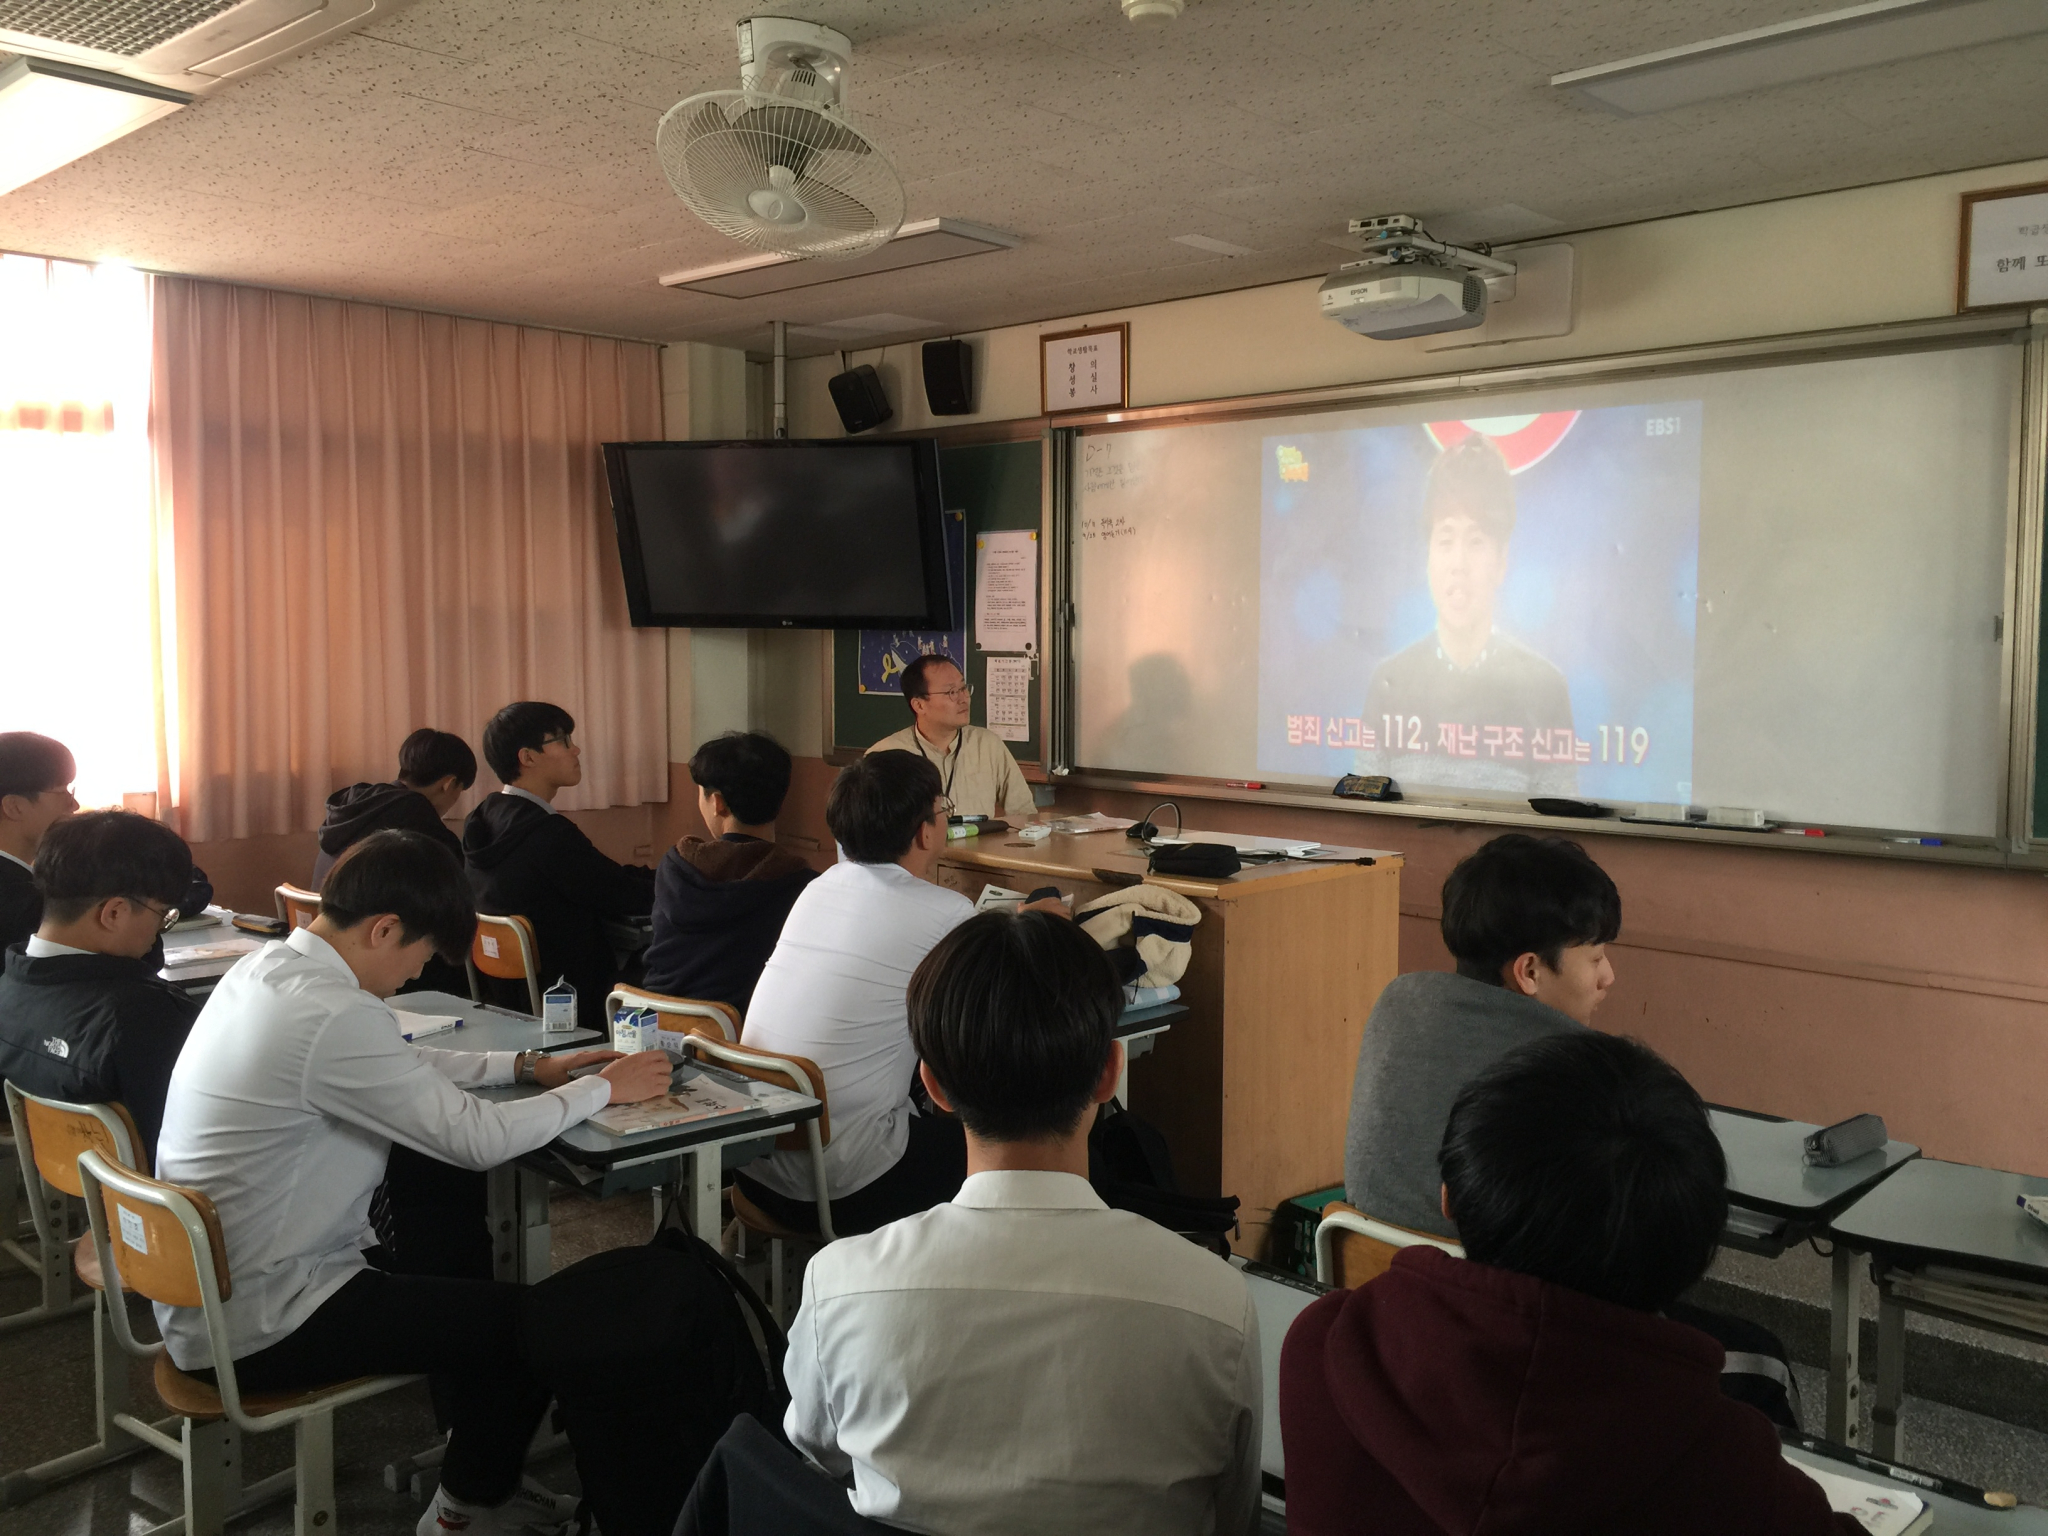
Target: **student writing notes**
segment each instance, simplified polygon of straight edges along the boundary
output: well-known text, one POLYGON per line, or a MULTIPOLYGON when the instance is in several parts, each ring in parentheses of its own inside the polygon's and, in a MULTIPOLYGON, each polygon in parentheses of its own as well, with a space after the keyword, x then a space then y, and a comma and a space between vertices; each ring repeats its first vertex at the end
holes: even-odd
POLYGON ((34 933, 41 917, 42 899, 33 880, 33 863, 41 837, 55 822, 78 811, 78 802, 69 789, 77 769, 71 752, 54 739, 31 732, 0 732, 0 968, 7 964, 7 952, 34 933))
POLYGON ((1623 1536, 1797 1536, 1858 1529, 1851 1517, 1832 1515, 1818 1486, 1781 1457, 1777 1433, 1763 1414, 1722 1394, 1723 1349, 1708 1335, 1657 1314, 1706 1271, 1726 1217, 1724 1158, 1697 1094, 1658 1056, 1635 1042, 1587 1031, 1538 1040, 1503 1057, 1458 1094, 1442 1144, 1440 1204, 1458 1226, 1467 1259, 1422 1246, 1401 1250, 1388 1271, 1357 1290, 1332 1292, 1302 1312, 1284 1342, 1279 1379, 1290 1529, 1297 1536, 1440 1536, 1446 1532, 1584 1531, 1623 1536))
POLYGON ((765 734, 732 732, 701 745, 689 764, 701 815, 714 840, 684 837, 663 858, 656 875, 652 940, 646 955, 646 986, 659 993, 728 1003, 744 1013, 793 903, 818 872, 775 843, 775 822, 791 782, 792 762, 786 750, 765 734))
POLYGON ((1414 1230, 1456 1236, 1439 1208, 1437 1155, 1451 1103, 1467 1081, 1516 1045, 1549 1035, 1575 1032, 1588 1025, 1614 975, 1605 948, 1620 930, 1621 902, 1613 882, 1578 845, 1562 839, 1506 834, 1492 840, 1457 866, 1442 888, 1442 933, 1458 972, 1416 972, 1398 977, 1383 989, 1364 1031, 1355 1076, 1345 1158, 1346 1197, 1369 1216, 1414 1230))
POLYGON ((1123 994, 1105 954, 1086 934, 1047 912, 985 913, 956 928, 917 967, 907 1004, 924 1082, 934 1101, 956 1110, 965 1125, 969 1175, 952 1202, 822 1249, 810 1263, 785 1365, 792 1401, 784 1423, 792 1444, 829 1474, 850 1478, 856 1511, 909 1529, 961 1536, 1049 1536, 1111 1531, 1120 1536, 1245 1536, 1257 1515, 1263 1393, 1256 1314, 1245 1279, 1226 1262, 1136 1214, 1108 1209, 1087 1182, 1087 1130, 1115 1087, 1123 1053, 1112 1037, 1123 994))
MULTIPOLYGON (((224 1308, 243 1390, 289 1390, 379 1373, 435 1372, 446 1378, 451 1425, 439 1492, 420 1522, 421 1534, 514 1531, 556 1523, 553 1506, 516 1493, 522 1457, 550 1395, 520 1358, 521 1287, 496 1281, 387 1274, 368 1266, 368 1208, 394 1143, 469 1169, 486 1169, 535 1149, 610 1102, 635 1102, 667 1090, 666 1055, 455 1053, 410 1045, 385 1002, 434 953, 463 954, 476 923, 463 872, 442 848, 417 832, 383 831, 363 840, 329 875, 316 921, 240 961, 209 998, 173 1074, 159 1149, 160 1177, 207 1193, 220 1213, 233 1286, 224 1308), (462 1090, 519 1079, 549 1090, 514 1102, 490 1103, 462 1090), (601 1074, 570 1080, 571 1068, 600 1060, 601 1074)), ((212 1367, 207 1331, 197 1310, 158 1305, 157 1318, 174 1363, 189 1372, 212 1367)))
POLYGON ((193 865, 188 847, 175 831, 128 811, 94 811, 59 821, 42 836, 35 864, 44 907, 40 923, 0 978, 0 1075, 26 1092, 72 1102, 121 1102, 137 1124, 144 1157, 153 1161, 170 1077, 199 1005, 159 977, 154 953, 162 926, 190 885, 193 865))
POLYGON ((581 783, 580 749, 573 742, 574 719, 556 705, 527 701, 505 706, 484 729, 484 758, 505 787, 483 799, 467 817, 462 842, 476 903, 485 912, 526 916, 534 925, 544 986, 563 975, 578 988, 579 1019, 585 1028, 604 1029, 604 1001, 617 976, 617 960, 605 928, 606 917, 647 916, 652 904, 653 872, 645 867, 618 864, 601 853, 572 821, 556 812, 552 802, 559 790, 581 783))

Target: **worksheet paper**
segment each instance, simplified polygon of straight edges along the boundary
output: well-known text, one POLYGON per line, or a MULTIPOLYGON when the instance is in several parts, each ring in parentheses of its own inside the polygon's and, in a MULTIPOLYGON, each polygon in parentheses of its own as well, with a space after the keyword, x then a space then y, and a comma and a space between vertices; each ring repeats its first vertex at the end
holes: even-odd
POLYGON ((1029 681, 1031 661, 1027 656, 990 656, 986 663, 986 714, 988 729, 1001 740, 1022 742, 1029 740, 1029 681))
POLYGON ((1037 607, 1037 533, 1031 529, 987 532, 977 536, 975 636, 978 647, 986 651, 1035 652, 1037 607))
POLYGON ((1821 1486, 1833 1512, 1850 1514, 1871 1536, 1901 1536, 1914 1528, 1925 1507, 1923 1501, 1913 1493, 1822 1470, 1794 1460, 1792 1464, 1821 1486))

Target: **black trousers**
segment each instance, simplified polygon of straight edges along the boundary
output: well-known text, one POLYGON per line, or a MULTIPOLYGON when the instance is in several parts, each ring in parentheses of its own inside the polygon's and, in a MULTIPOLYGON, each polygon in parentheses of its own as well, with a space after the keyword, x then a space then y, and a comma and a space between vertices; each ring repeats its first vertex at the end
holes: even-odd
POLYGON ((244 1391, 292 1390, 339 1382, 366 1375, 428 1372, 445 1378, 452 1423, 441 1475, 441 1485, 455 1498, 476 1504, 495 1505, 516 1491, 525 1453, 550 1401, 550 1390, 522 1360, 520 1324, 523 1288, 508 1282, 397 1275, 369 1268, 353 1277, 284 1340, 236 1362, 237 1381, 244 1391))
MULTIPOLYGON (((902 1158, 884 1174, 854 1193, 830 1201, 835 1231, 842 1236, 863 1234, 901 1218, 926 1211, 953 1198, 966 1178, 965 1136, 960 1121, 952 1116, 921 1114, 909 1118, 909 1138, 902 1158)), ((735 1179, 750 1201, 783 1225, 804 1233, 817 1230, 816 1201, 785 1196, 740 1172, 735 1179)))

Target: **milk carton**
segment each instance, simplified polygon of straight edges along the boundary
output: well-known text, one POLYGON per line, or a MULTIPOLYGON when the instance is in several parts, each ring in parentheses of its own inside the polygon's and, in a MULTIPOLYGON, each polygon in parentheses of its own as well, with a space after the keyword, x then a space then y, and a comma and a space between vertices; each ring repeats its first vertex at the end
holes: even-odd
POLYGON ((611 1026, 611 1048, 623 1054, 631 1054, 658 1049, 658 1015, 654 1010, 643 1008, 622 1008, 615 1014, 611 1026))
POLYGON ((544 1033, 564 1033, 574 1031, 578 1026, 578 995, 575 987, 563 978, 559 980, 543 994, 544 1033))

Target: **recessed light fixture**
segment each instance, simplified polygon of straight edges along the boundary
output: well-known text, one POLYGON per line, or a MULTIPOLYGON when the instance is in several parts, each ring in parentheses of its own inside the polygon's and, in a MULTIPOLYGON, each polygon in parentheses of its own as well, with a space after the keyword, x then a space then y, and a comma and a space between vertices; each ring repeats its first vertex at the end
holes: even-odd
POLYGON ((2039 0, 1874 0, 1868 3, 1554 76, 1550 84, 1621 116, 1647 115, 1714 99, 2048 31, 2048 7, 2039 0))
POLYGON ((194 101, 188 93, 65 62, 22 56, 0 69, 0 195, 10 192, 194 101))
POLYGON ((1121 7, 1128 20, 1141 25, 1153 25, 1174 20, 1182 14, 1185 0, 1121 0, 1121 7))
POLYGON ((656 279, 663 286, 722 297, 741 299, 833 282, 854 277, 1014 248, 1022 243, 1020 237, 955 219, 936 218, 904 223, 898 234, 874 253, 851 260, 811 260, 772 254, 752 255, 717 264, 665 274, 656 279))

